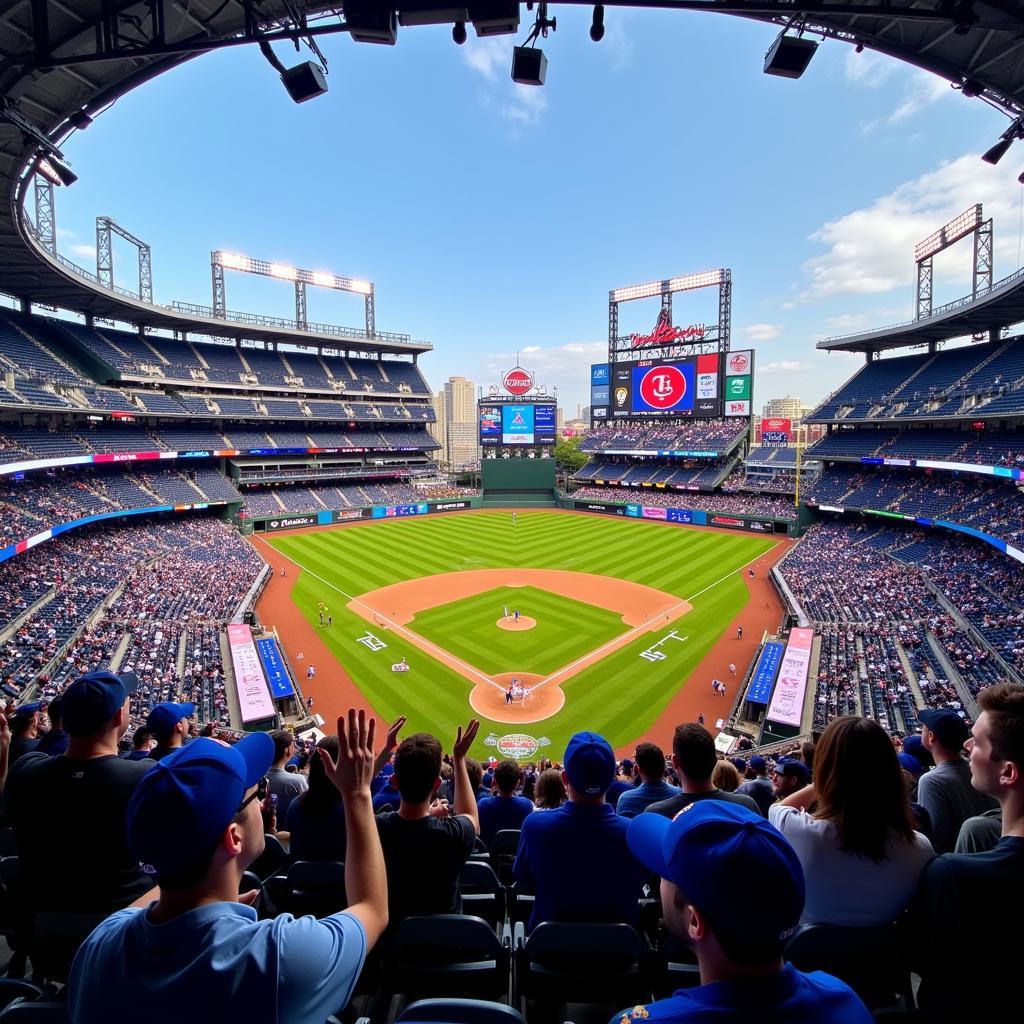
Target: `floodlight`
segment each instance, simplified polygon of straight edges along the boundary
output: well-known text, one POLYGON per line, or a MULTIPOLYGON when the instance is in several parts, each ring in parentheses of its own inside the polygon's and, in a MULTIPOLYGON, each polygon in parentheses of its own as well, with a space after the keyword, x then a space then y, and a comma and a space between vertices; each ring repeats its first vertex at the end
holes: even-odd
POLYGON ((278 264, 271 264, 270 269, 270 275, 279 278, 289 280, 295 280, 297 277, 297 272, 295 268, 286 265, 278 264))
POLYGON ((465 21, 458 21, 453 25, 452 35, 453 41, 458 45, 463 45, 467 39, 467 31, 465 21))
POLYGON ((334 275, 326 272, 314 272, 312 276, 313 278, 313 283, 318 286, 331 288, 334 287, 335 281, 334 275))
POLYGON ((981 158, 986 162, 993 165, 997 165, 1016 139, 1024 138, 1024 115, 1017 117, 1003 133, 999 141, 990 148, 981 158))
POLYGON ((605 35, 604 20, 604 9, 603 5, 598 5, 594 7, 592 22, 589 32, 591 40, 596 43, 601 41, 605 35))
POLYGON ((370 283, 359 280, 352 280, 349 285, 349 289, 354 292, 369 295, 372 290, 372 286, 370 283))
POLYGON ((36 169, 39 174, 53 185, 58 186, 64 185, 69 187, 77 181, 78 177, 69 166, 52 154, 44 157, 40 156, 36 163, 36 169))
POLYGON ((247 267, 248 261, 246 257, 230 252, 220 252, 220 265, 229 269, 243 270, 247 267))

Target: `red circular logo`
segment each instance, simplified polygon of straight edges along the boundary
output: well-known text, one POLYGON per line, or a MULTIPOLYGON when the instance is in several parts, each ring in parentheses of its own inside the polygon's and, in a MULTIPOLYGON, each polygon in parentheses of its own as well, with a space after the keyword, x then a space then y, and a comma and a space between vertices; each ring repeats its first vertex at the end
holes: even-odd
POLYGON ((686 393, 686 380, 684 375, 676 366, 660 366, 647 370, 640 382, 640 393, 644 402, 652 408, 662 410, 673 407, 681 401, 686 393))
POLYGON ((730 369, 736 373, 742 373, 748 368, 749 362, 748 357, 741 353, 738 353, 731 356, 729 360, 730 369))
POLYGON ((524 395, 534 387, 534 376, 519 366, 508 371, 503 378, 503 387, 509 393, 516 396, 524 395))

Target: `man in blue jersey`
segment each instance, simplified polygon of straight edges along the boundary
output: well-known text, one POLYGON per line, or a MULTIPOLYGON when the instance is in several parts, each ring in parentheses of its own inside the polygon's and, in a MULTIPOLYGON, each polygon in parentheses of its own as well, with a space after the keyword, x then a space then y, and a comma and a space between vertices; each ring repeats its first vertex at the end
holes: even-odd
POLYGON ((855 993, 843 982, 822 972, 802 973, 783 961, 784 945, 797 930, 805 899, 804 880, 800 862, 786 839, 760 815, 740 805, 708 800, 687 805, 674 819, 643 812, 629 822, 628 843, 634 857, 661 877, 662 914, 670 934, 692 946, 699 964, 702 984, 647 1005, 629 1008, 614 1016, 612 1024, 629 1024, 638 1021, 696 1024, 763 1020, 799 1024, 870 1024, 873 1018, 855 993), (737 884, 755 878, 761 897, 755 909, 736 899, 737 884))

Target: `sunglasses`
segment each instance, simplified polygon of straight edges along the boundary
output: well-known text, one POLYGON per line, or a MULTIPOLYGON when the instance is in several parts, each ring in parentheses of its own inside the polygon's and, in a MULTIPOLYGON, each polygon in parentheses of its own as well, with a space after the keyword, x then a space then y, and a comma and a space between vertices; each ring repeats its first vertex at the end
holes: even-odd
POLYGON ((244 800, 237 809, 236 814, 241 812, 248 804, 254 800, 258 800, 262 803, 267 798, 269 791, 269 780, 268 776, 264 776, 258 781, 256 791, 244 800))

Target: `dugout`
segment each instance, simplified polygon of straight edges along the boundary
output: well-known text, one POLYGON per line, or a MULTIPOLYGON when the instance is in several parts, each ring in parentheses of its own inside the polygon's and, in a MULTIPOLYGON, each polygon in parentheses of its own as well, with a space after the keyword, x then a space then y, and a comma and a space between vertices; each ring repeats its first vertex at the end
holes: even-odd
POLYGON ((555 459, 534 458, 486 458, 481 461, 481 479, 483 495, 483 507, 556 507, 555 459))

